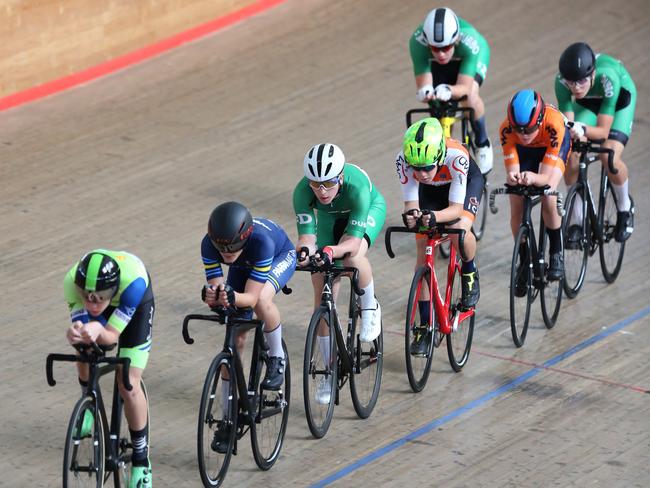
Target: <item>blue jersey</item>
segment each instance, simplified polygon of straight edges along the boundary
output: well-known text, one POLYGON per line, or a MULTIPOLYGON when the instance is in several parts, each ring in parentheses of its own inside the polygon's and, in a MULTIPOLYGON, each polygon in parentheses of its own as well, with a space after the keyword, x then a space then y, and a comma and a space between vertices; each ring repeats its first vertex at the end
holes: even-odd
MULTIPOLYGON (((258 282, 265 283, 268 279, 273 263, 276 258, 284 257, 295 248, 286 233, 279 225, 269 219, 255 218, 253 230, 240 255, 235 262, 229 265, 231 269, 238 268, 251 268, 248 278, 258 282)), ((207 281, 224 276, 221 265, 224 261, 220 253, 214 246, 206 233, 202 241, 201 252, 207 281)))

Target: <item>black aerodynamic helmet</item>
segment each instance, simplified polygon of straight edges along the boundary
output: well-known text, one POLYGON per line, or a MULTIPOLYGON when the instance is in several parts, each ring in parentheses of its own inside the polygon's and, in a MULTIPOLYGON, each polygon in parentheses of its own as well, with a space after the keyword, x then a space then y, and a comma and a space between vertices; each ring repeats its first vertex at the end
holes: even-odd
POLYGON ((233 253, 242 249, 245 245, 249 237, 253 230, 253 220, 250 212, 246 207, 239 203, 231 201, 219 205, 211 213, 208 225, 208 236, 215 247, 221 252, 233 253))
POLYGON ((559 64, 560 75, 565 79, 569 81, 577 81, 585 78, 591 75, 595 69, 596 59, 594 52, 589 45, 583 42, 578 42, 572 44, 566 48, 560 57, 559 64))

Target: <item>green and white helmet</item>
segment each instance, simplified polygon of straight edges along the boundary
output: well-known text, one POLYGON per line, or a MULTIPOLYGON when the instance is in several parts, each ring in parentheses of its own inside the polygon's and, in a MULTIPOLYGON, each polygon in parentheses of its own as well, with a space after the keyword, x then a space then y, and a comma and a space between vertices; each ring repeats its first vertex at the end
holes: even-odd
POLYGON ((403 152, 406 163, 410 166, 416 168, 420 168, 430 166, 441 166, 444 162, 446 151, 446 143, 444 133, 440 122, 434 118, 426 118, 416 122, 409 127, 404 135, 403 146, 403 152))

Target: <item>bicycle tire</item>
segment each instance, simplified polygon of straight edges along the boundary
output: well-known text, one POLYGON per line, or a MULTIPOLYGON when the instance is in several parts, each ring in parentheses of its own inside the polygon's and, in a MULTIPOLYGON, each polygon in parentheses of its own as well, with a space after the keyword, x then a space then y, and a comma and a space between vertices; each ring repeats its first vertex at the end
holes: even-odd
MULTIPOLYGON (((410 386, 414 392, 420 392, 425 386, 429 377, 434 348, 434 335, 432 326, 428 323, 426 329, 420 327, 422 325, 418 303, 423 287, 429 287, 431 270, 427 266, 422 266, 416 270, 412 281, 406 310, 405 329, 405 358, 407 374, 410 386), (410 345, 415 340, 416 334, 427 333, 427 349, 424 356, 415 356, 410 354, 410 345)), ((431 316, 429 321, 434 323, 435 317, 431 316)), ((435 314, 435 308, 432 312, 435 314)))
MULTIPOLYGON (((477 241, 480 241, 484 234, 487 218, 488 212, 488 188, 487 179, 486 179, 482 189, 481 201, 475 217, 475 219, 471 229, 477 241)), ((483 175, 485 179, 488 175, 483 175)))
MULTIPOLYGON (((129 485, 131 473, 129 468, 132 461, 132 446, 128 424, 123 407, 123 401, 120 397, 121 407, 121 411, 120 430, 118 439, 117 454, 117 469, 113 472, 114 476, 114 488, 127 488, 129 485)), ((140 385, 147 400, 147 430, 149 433, 148 440, 150 446, 151 443, 150 411, 146 386, 141 378, 140 385)), ((113 387, 117 388, 116 382, 113 387)), ((105 478, 110 477, 107 473, 105 478)))
POLYGON ((532 272, 530 233, 529 229, 525 226, 521 226, 518 231, 515 241, 511 265, 510 282, 510 321, 512 338, 516 347, 520 347, 524 344, 529 324, 531 306, 533 301, 532 272), (527 274, 525 280, 526 286, 525 295, 517 296, 516 289, 517 275, 520 259, 522 264, 521 271, 527 274), (527 256, 520 257, 520 244, 523 240, 526 244, 527 256), (521 308, 522 303, 525 303, 524 308, 521 308))
POLYGON ((222 352, 214 358, 208 370, 204 383, 199 410, 197 436, 197 451, 199 471, 204 487, 220 487, 225 478, 233 452, 237 432, 238 412, 236 375, 231 356, 222 352), (218 428, 226 426, 230 428, 226 453, 219 453, 211 447, 218 428), (223 396, 222 389, 218 387, 223 385, 222 376, 222 367, 228 373, 230 380, 228 384, 229 391, 228 398, 228 404, 225 408, 221 403, 223 396))
POLYGON ((539 270, 543 276, 539 277, 541 289, 540 296, 542 316, 545 325, 547 329, 552 329, 555 325, 559 314, 564 286, 563 284, 564 278, 557 280, 551 281, 547 279, 547 275, 550 261, 550 240, 547 232, 545 230, 544 235, 545 244, 544 247, 544 270, 539 270))
MULTIPOLYGON (((280 454, 287 427, 289 414, 291 382, 290 363, 288 352, 283 339, 282 344, 285 359, 284 374, 284 382, 282 388, 277 391, 262 389, 261 384, 257 384, 257 404, 258 408, 255 421, 250 427, 253 455, 258 467, 263 470, 268 470, 274 465, 280 454)), ((258 370, 263 374, 265 363, 261 361, 263 367, 258 370)), ((261 373, 260 378, 265 377, 261 373)))
POLYGON ((456 372, 460 372, 468 360, 471 348, 475 321, 475 314, 462 322, 455 324, 456 315, 461 313, 462 286, 461 269, 460 259, 457 258, 451 280, 452 294, 448 312, 449 320, 452 327, 452 332, 446 335, 447 349, 449 361, 452 368, 456 372))
POLYGON ((309 429, 315 438, 321 438, 327 433, 332 419, 338 385, 337 378, 337 353, 336 340, 330 318, 330 313, 325 307, 319 307, 314 313, 311 318, 307 333, 303 364, 303 395, 306 417, 309 429), (330 352, 329 365, 325 364, 322 352, 318 346, 317 333, 322 318, 329 332, 330 341, 330 352), (328 382, 331 393, 328 404, 319 404, 315 397, 318 383, 323 378, 328 382))
POLYGON ((104 485, 105 461, 105 435, 103 422, 97 411, 95 400, 92 396, 85 396, 78 400, 72 412, 67 430, 64 452, 63 465, 63 488, 84 486, 100 488, 104 485), (81 437, 82 426, 86 411, 90 411, 94 416, 94 420, 91 435, 81 437), (87 450, 89 454, 83 455, 87 450))
POLYGON ((598 224, 602 234, 599 237, 599 254, 602 272, 603 276, 608 283, 613 283, 617 278, 621 268, 625 249, 625 242, 616 242, 615 235, 617 212, 617 204, 610 180, 608 180, 603 199, 599 206, 598 224))
POLYGON ((368 418, 376 405, 380 389, 383 364, 383 323, 381 327, 379 336, 371 342, 364 342, 360 341, 357 327, 360 317, 358 312, 359 308, 358 304, 352 312, 353 319, 350 332, 352 339, 352 349, 349 353, 353 361, 353 370, 350 376, 350 389, 354 409, 358 416, 363 419, 368 418))
POLYGON ((580 183, 576 183, 569 191, 567 196, 565 208, 567 209, 562 224, 564 248, 565 266, 565 275, 563 283, 564 292, 569 299, 573 298, 577 295, 584 283, 586 273, 589 254, 589 246, 588 241, 585 237, 590 230, 589 216, 587 212, 587 206, 584 186, 580 183), (578 195, 582 198, 582 216, 581 225, 583 232, 578 249, 571 249, 567 248, 570 219, 573 214, 578 195))

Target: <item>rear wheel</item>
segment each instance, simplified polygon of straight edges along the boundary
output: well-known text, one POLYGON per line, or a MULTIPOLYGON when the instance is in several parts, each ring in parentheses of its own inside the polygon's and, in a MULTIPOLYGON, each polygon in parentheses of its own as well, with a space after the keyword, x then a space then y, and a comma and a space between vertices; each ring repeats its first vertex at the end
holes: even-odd
POLYGON ((550 244, 547 232, 544 232, 545 245, 544 248, 544 269, 542 274, 539 278, 542 289, 540 294, 542 315, 546 327, 549 329, 553 328, 559 314, 562 297, 563 287, 563 279, 551 281, 547 279, 548 270, 550 262, 550 244))
POLYGON ((434 347, 434 338, 433 327, 435 310, 431 310, 431 316, 428 321, 420 316, 420 301, 426 301, 428 307, 430 303, 429 297, 430 269, 424 266, 417 269, 412 281, 407 305, 405 329, 405 350, 406 366, 409 383, 414 392, 420 392, 424 387, 429 377, 434 347), (411 345, 420 341, 426 341, 421 353, 411 355, 411 345))
POLYGON ((224 353, 220 353, 214 358, 207 373, 203 389, 199 411, 197 441, 199 470, 204 486, 216 487, 222 484, 226 475, 233 451, 237 429, 237 418, 238 412, 236 380, 235 372, 230 356, 224 353), (222 376, 227 376, 231 379, 225 382, 222 376))
MULTIPOLYGON (((480 205, 475 216, 475 219, 472 226, 472 231, 475 237, 478 242, 483 236, 487 219, 488 201, 488 184, 486 180, 484 185, 482 189, 480 205)), ((487 178, 487 175, 484 175, 484 178, 487 178)))
MULTIPOLYGON (((267 470, 271 468, 278 458, 281 450, 288 422, 291 380, 289 356, 284 339, 282 343, 285 360, 284 383, 279 391, 266 390, 258 385, 257 412, 255 421, 251 426, 252 447, 255 460, 260 469, 267 470)), ((264 378, 265 370, 265 362, 260 360, 260 378, 264 378)))
POLYGON ((353 347, 351 353, 353 365, 353 370, 350 376, 350 387, 352 400, 355 411, 360 418, 365 418, 369 417, 377 401, 380 389, 383 360, 383 324, 378 337, 371 342, 363 342, 359 340, 358 326, 360 317, 354 310, 351 331, 353 347))
POLYGON ((583 285, 586 274, 589 248, 586 238, 587 232, 590 232, 588 225, 588 218, 584 190, 579 182, 570 189, 566 201, 565 209, 567 209, 562 226, 563 235, 565 266, 565 274, 563 285, 564 291, 568 298, 574 298, 577 294, 583 285), (577 237, 570 232, 577 229, 573 225, 579 225, 582 231, 579 241, 571 240, 571 237, 577 237), (577 220, 573 216, 577 214, 583 218, 577 220))
POLYGON ((602 231, 599 248, 601 268, 604 277, 607 282, 611 283, 615 281, 620 271, 624 254, 625 246, 625 242, 617 242, 615 239, 615 234, 617 215, 617 205, 615 199, 615 195, 612 189, 611 182, 608 181, 603 202, 600 203, 601 208, 599 214, 599 226, 602 231))
POLYGON ((305 410, 307 421, 310 431, 314 437, 321 438, 326 434, 332 419, 335 402, 337 383, 337 357, 336 340, 333 329, 330 323, 330 313, 324 308, 319 308, 313 313, 307 333, 303 366, 303 393, 305 410), (319 336, 319 332, 324 335, 319 336))
POLYGON ((447 349, 449 361, 452 368, 455 372, 460 372, 468 360, 472 342, 475 319, 475 313, 472 311, 470 316, 460 322, 461 313, 462 285, 460 260, 458 260, 454 267, 454 273, 449 279, 453 280, 452 285, 452 294, 449 312, 449 323, 452 328, 452 332, 446 336, 447 340, 447 349))
POLYGON ((533 274, 531 256, 530 235, 527 227, 523 226, 519 228, 515 242, 511 265, 510 288, 510 322, 513 341, 517 347, 521 347, 524 343, 528 328, 530 315, 530 311, 533 298, 532 276, 533 274), (523 254, 520 242, 524 244, 523 254))
POLYGON ((68 426, 63 463, 63 487, 102 487, 104 483, 105 459, 105 438, 104 427, 99 415, 93 397, 88 396, 80 399, 74 407, 68 426))

